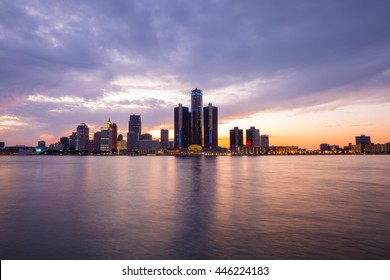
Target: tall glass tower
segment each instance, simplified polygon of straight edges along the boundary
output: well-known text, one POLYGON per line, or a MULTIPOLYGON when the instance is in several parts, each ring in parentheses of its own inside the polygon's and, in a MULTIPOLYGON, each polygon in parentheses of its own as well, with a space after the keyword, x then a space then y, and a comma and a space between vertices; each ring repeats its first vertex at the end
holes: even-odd
POLYGON ((204 107, 203 115, 204 119, 204 147, 206 148, 217 147, 218 145, 218 107, 213 106, 212 106, 211 102, 207 107, 204 107))
POLYGON ((174 147, 177 148, 186 148, 189 146, 190 138, 190 116, 189 109, 188 107, 184 107, 180 103, 179 106, 174 108, 174 147))
POLYGON ((190 144, 196 144, 202 146, 202 112, 203 108, 202 97, 203 95, 202 90, 195 88, 195 89, 191 91, 191 139, 190 144))

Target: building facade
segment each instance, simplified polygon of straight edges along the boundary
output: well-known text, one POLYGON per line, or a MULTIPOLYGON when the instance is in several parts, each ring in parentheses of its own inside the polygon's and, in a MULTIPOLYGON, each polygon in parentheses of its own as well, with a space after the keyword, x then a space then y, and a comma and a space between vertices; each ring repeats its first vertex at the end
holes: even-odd
POLYGON ((139 147, 139 141, 141 133, 141 116, 139 115, 133 115, 135 114, 131 115, 130 114, 128 131, 127 138, 127 149, 129 150, 138 149, 139 147))
POLYGON ((76 135, 75 151, 84 151, 88 149, 89 141, 89 128, 85 123, 81 123, 77 128, 76 135))
POLYGON ((230 147, 233 151, 234 150, 239 147, 242 147, 243 145, 243 130, 238 128, 239 127, 234 127, 234 129, 230 130, 230 147))
POLYGON ((165 150, 168 149, 169 137, 169 130, 165 129, 161 129, 160 134, 160 148, 165 150))
POLYGON ((254 127, 250 127, 250 129, 247 129, 246 132, 246 146, 251 147, 259 147, 261 146, 260 141, 260 131, 254 127))
POLYGON ((191 91, 191 137, 190 144, 196 144, 201 146, 203 145, 202 130, 202 115, 203 103, 202 98, 203 100, 203 94, 202 90, 195 88, 195 89, 191 91))
POLYGON ((113 133, 113 127, 111 122, 110 119, 104 124, 105 125, 101 128, 100 141, 100 150, 103 152, 112 153, 113 133))
POLYGON ((179 106, 174 108, 174 147, 179 149, 182 148, 187 148, 190 144, 190 115, 189 108, 187 107, 183 107, 181 103, 178 105, 179 106))
POLYGON ((205 107, 204 108, 203 112, 204 124, 204 147, 209 148, 218 146, 218 107, 213 106, 210 102, 209 105, 205 107))

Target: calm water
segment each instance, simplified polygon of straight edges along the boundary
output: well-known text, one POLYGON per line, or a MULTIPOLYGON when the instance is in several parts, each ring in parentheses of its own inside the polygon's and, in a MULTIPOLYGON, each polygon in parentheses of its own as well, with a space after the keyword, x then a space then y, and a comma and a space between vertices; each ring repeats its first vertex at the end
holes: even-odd
POLYGON ((110 157, 44 156, 6 157, 2 156, 0 162, 0 259, 390 259, 390 156, 313 156, 184 158, 176 157, 110 157))

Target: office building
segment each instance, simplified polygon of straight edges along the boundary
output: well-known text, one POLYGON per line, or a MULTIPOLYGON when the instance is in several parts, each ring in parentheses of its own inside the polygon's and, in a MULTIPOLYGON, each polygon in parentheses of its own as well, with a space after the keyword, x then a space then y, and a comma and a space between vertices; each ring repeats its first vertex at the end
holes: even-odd
POLYGON ((242 147, 243 145, 243 130, 238 128, 239 127, 234 127, 234 129, 230 130, 230 147, 233 151, 234 150, 239 147, 242 147))
POLYGON ((160 148, 163 149, 168 149, 169 135, 169 130, 165 129, 161 129, 160 134, 160 148))
POLYGON ((76 147, 76 142, 77 134, 76 132, 72 132, 72 133, 69 137, 70 146, 69 147, 69 151, 75 151, 76 147))
POLYGON ((196 144, 201 146, 203 145, 202 138, 202 111, 203 107, 202 98, 203 95, 202 90, 195 88, 195 89, 191 91, 191 135, 190 144, 196 144))
POLYGON ((366 136, 363 134, 359 136, 357 136, 355 137, 356 141, 356 145, 363 144, 368 145, 366 144, 371 144, 371 140, 370 136, 366 136))
POLYGON ((250 129, 247 129, 246 132, 246 146, 251 147, 260 147, 260 131, 254 127, 250 127, 250 129))
POLYGON ((115 123, 113 123, 112 126, 112 150, 117 150, 117 146, 118 132, 117 124, 115 123))
POLYGON ((218 107, 213 106, 210 102, 209 105, 205 107, 204 108, 203 112, 204 124, 204 147, 210 148, 211 147, 217 147, 218 145, 218 107))
POLYGON ((132 114, 134 115, 130 115, 128 132, 127 137, 127 149, 130 150, 134 149, 138 149, 141 132, 141 117, 140 115, 136 115, 132 114))
POLYGON ((113 127, 111 122, 110 119, 104 124, 105 125, 101 128, 100 143, 100 149, 102 152, 106 152, 110 153, 112 152, 113 140, 113 127))
POLYGON ((62 151, 64 153, 68 153, 69 151, 70 142, 68 137, 64 136, 60 138, 60 143, 61 143, 63 148, 62 151))
POLYGON ((189 113, 189 109, 188 107, 184 107, 180 103, 179 106, 174 108, 174 147, 177 148, 187 148, 190 144, 190 117, 191 113, 189 113))
POLYGON ((268 149, 269 147, 269 135, 263 134, 265 135, 261 135, 260 138, 260 144, 262 148, 268 149))
POLYGON ((84 151, 88 149, 89 141, 89 130, 88 126, 84 123, 82 123, 77 127, 75 149, 77 151, 84 151))
POLYGON ((141 134, 141 117, 140 115, 136 115, 132 114, 134 115, 130 115, 129 121, 129 125, 128 132, 134 132, 139 134, 140 136, 141 134))
POLYGON ((98 152, 100 151, 101 139, 101 131, 97 131, 94 133, 93 144, 93 150, 94 152, 98 152))

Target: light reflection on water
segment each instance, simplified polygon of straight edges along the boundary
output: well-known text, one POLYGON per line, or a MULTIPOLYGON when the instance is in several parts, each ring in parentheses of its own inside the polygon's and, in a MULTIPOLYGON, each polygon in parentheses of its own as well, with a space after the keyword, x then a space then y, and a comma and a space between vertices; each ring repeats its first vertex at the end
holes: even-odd
POLYGON ((0 157, 0 259, 390 259, 390 156, 321 156, 249 157, 82 157, 68 156, 60 157, 0 157))

